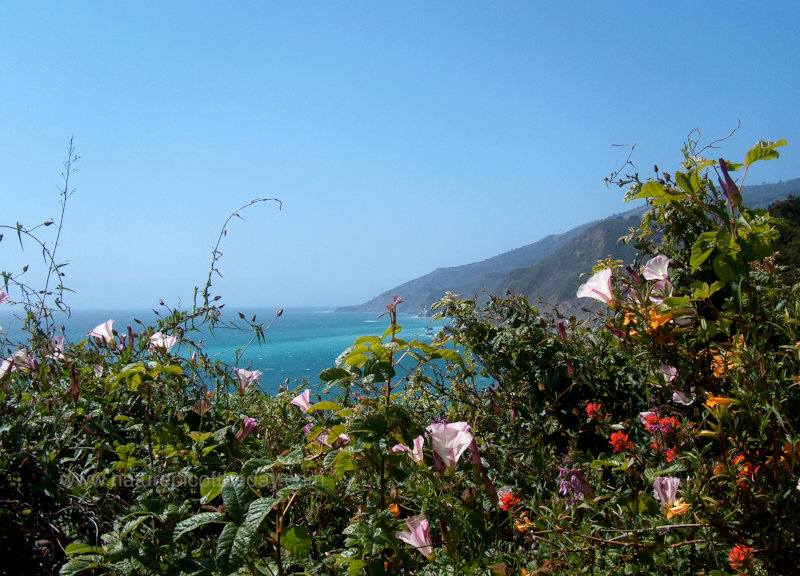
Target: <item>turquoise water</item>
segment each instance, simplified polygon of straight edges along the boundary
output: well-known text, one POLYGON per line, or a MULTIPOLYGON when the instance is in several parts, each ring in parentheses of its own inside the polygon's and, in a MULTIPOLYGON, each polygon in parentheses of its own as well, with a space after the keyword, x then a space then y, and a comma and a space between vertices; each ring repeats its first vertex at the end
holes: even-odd
MULTIPOLYGON (((376 313, 336 313, 328 308, 287 308, 265 334, 266 340, 261 346, 255 340, 248 346, 253 332, 219 329, 212 336, 205 330, 193 334, 193 339, 202 341, 210 357, 234 364, 236 349, 245 349, 238 366, 262 371, 261 386, 266 393, 273 393, 288 380, 290 388, 300 385, 304 379, 312 384, 319 383, 318 374, 323 370, 334 365, 335 359, 360 336, 371 335, 380 336, 389 326, 388 315, 378 319, 376 313)), ((98 310, 94 311, 74 311, 69 318, 59 320, 65 325, 67 342, 78 342, 86 338, 86 333, 108 319, 115 319, 114 329, 123 335, 129 323, 136 333, 142 328, 133 321, 138 319, 147 324, 154 318, 152 310, 98 310)), ((403 329, 399 336, 407 340, 417 339, 428 343, 441 326, 432 325, 429 318, 400 313, 397 320, 403 329)), ((0 327, 13 339, 20 340, 19 321, 5 313, 0 316, 0 327)), ((241 310, 248 319, 255 313, 258 322, 268 324, 275 316, 277 309, 241 310)), ((234 313, 234 319, 238 321, 238 315, 234 313)))

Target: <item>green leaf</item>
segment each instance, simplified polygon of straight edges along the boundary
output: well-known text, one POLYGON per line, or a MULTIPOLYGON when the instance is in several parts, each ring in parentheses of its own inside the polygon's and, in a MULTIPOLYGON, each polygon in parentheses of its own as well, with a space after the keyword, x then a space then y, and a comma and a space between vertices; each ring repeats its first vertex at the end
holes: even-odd
POLYGON ((774 142, 761 140, 752 148, 747 152, 745 160, 745 165, 749 166, 753 163, 760 160, 768 160, 777 158, 781 155, 775 149, 778 147, 787 145, 787 141, 784 139, 780 139, 774 142))
POLYGON ((227 474, 223 480, 221 490, 222 497, 227 511, 231 519, 236 523, 241 523, 248 505, 254 496, 248 485, 247 478, 234 474, 227 474))
POLYGON ((62 566, 59 572, 60 576, 72 576, 86 570, 94 569, 103 566, 103 558, 100 556, 89 556, 82 558, 78 558, 71 560, 62 566))
POLYGON ((334 458, 332 463, 333 471, 337 478, 341 478, 346 471, 354 471, 355 469, 353 454, 346 451, 340 451, 334 458))
POLYGON ((104 554, 104 551, 102 547, 94 546, 79 542, 75 542, 68 545, 65 550, 67 556, 74 556, 92 554, 104 554))
POLYGON ((194 431, 187 434, 194 442, 203 442, 212 436, 213 436, 213 432, 204 432, 194 431))
POLYGON ((221 522, 224 521, 224 515, 218 512, 203 512, 182 521, 177 524, 173 533, 173 541, 175 541, 185 534, 201 526, 211 523, 221 522))
POLYGON ((307 412, 311 413, 309 412, 324 410, 330 410, 335 411, 341 409, 341 406, 331 401, 321 401, 314 404, 308 408, 307 412))
POLYGON ((234 571, 243 565, 246 557, 248 547, 244 546, 245 542, 243 537, 239 536, 240 526, 235 523, 230 523, 225 525, 217 543, 217 548, 216 561, 220 568, 227 573, 234 571))
POLYGON ((717 235, 717 231, 708 231, 699 235, 692 247, 691 251, 690 264, 692 268, 692 272, 696 271, 708 258, 711 254, 716 246, 717 235))
POLYGON ((215 498, 220 495, 224 477, 204 477, 200 485, 201 504, 206 504, 215 498))
POLYGON ((639 188, 637 192, 628 197, 626 194, 625 200, 626 202, 632 200, 646 198, 658 198, 666 196, 667 192, 663 185, 654 181, 648 181, 639 188))
POLYGON ((336 367, 332 367, 324 370, 320 372, 319 377, 321 381, 326 382, 330 382, 339 380, 350 379, 353 377, 347 370, 340 368, 336 367))
POLYGON ((311 540, 308 528, 304 526, 293 526, 284 531, 281 537, 281 546, 294 555, 301 557, 306 557, 310 554, 311 548, 311 540))

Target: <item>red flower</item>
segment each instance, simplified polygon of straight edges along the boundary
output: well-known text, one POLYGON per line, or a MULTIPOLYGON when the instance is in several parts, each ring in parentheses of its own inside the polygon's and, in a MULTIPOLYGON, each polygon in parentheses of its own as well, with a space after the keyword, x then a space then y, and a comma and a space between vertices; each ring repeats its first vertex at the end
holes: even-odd
POLYGON ((511 493, 508 493, 503 495, 500 499, 500 506, 502 510, 507 511, 514 509, 520 502, 520 498, 516 497, 511 493))
POLYGON ((740 575, 745 574, 744 570, 752 569, 752 556, 753 550, 749 547, 742 544, 737 544, 731 551, 728 556, 732 568, 738 571, 740 575))
POLYGON ((601 403, 588 403, 586 407, 586 411, 588 418, 593 419, 598 416, 602 417, 602 414, 600 414, 601 407, 601 403))
POLYGON ((611 434, 610 441, 608 442, 612 445, 614 453, 620 452, 624 452, 634 448, 633 443, 629 441, 629 436, 621 431, 618 431, 611 434))

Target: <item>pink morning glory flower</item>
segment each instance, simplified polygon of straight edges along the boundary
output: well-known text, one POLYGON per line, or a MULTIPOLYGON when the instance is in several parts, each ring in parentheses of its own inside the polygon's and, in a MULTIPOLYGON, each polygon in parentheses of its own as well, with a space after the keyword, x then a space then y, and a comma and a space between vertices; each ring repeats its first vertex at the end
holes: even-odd
POLYGON ((0 289, 0 305, 9 299, 9 297, 8 295, 4 290, 0 289))
POLYGON ((430 561, 434 558, 434 551, 429 532, 429 522, 426 516, 422 515, 417 515, 406 520, 408 531, 399 531, 395 533, 395 537, 405 542, 414 547, 430 561))
POLYGON ((643 272, 643 274, 646 280, 651 281, 668 280, 668 268, 670 263, 669 258, 665 255, 661 254, 649 260, 645 266, 643 272))
POLYGON ((610 268, 606 268, 594 274, 594 275, 577 289, 577 297, 588 297, 602 302, 610 306, 615 302, 611 286, 611 278, 612 272, 610 268))
POLYGON ((155 332, 150 338, 149 351, 153 352, 158 349, 162 349, 168 354, 177 340, 177 336, 167 336, 160 332, 155 332))
POLYGON ((258 428, 258 422, 256 419, 249 417, 245 417, 243 423, 243 428, 236 432, 235 436, 236 442, 241 442, 245 439, 254 431, 258 428))
POLYGON ((239 395, 244 395, 250 385, 262 375, 262 371, 252 371, 245 369, 234 368, 234 372, 238 381, 238 389, 239 395))
POLYGON ((305 389, 302 393, 295 397, 289 403, 298 407, 305 412, 311 407, 310 396, 310 389, 305 389))
POLYGON ((394 446, 393 445, 392 452, 404 451, 408 452, 414 462, 422 462, 424 457, 423 451, 424 437, 421 435, 413 440, 413 449, 401 443, 394 446))
POLYGON ((464 451, 469 447, 473 440, 473 436, 470 431, 470 426, 465 422, 456 422, 454 423, 435 423, 430 425, 426 429, 431 435, 432 446, 434 451, 441 459, 447 468, 453 468, 464 451))
POLYGON ((673 506, 677 495, 677 491, 680 483, 680 479, 673 477, 662 477, 655 478, 654 483, 654 498, 659 501, 664 508, 668 508, 673 506))
POLYGON ((115 344, 113 332, 113 320, 109 320, 97 326, 87 334, 88 336, 103 340, 107 344, 111 345, 115 344))

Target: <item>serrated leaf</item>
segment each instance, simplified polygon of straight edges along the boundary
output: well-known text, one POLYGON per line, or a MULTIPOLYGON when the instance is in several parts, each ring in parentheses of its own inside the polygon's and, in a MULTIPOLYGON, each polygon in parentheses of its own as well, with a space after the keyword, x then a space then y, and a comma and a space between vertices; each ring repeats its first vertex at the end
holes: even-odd
POLYGON ((179 522, 175 527, 173 534, 173 541, 175 541, 185 534, 201 526, 211 523, 223 522, 224 518, 223 514, 216 512, 203 512, 179 522))
POLYGON ((311 540, 308 528, 304 526, 293 526, 284 531, 281 537, 281 546, 294 555, 301 557, 306 557, 310 554, 311 546, 311 540))
POLYGON ((764 160, 768 160, 780 157, 780 155, 776 148, 787 145, 787 141, 784 139, 780 139, 774 142, 761 140, 752 148, 747 152, 745 160, 745 165, 750 166, 754 161, 764 160))
POLYGON ((230 523, 225 525, 221 533, 217 542, 217 549, 216 560, 219 567, 227 573, 234 571, 244 564, 247 551, 246 547, 242 547, 243 541, 241 538, 237 538, 240 528, 239 524, 230 523))

